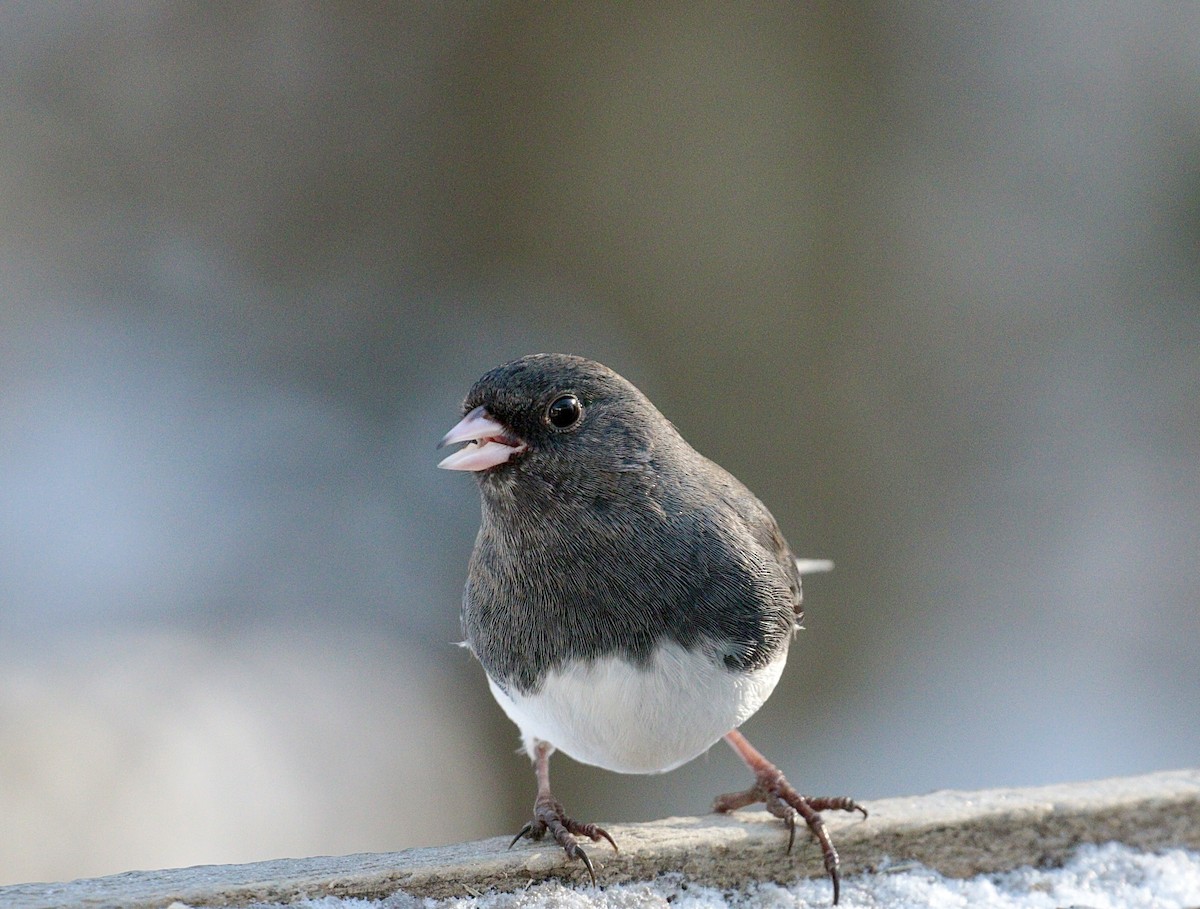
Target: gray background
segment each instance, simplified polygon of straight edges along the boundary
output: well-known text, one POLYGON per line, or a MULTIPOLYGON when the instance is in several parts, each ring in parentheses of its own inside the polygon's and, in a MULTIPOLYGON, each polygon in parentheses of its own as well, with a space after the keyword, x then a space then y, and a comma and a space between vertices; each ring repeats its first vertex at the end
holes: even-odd
MULTIPOLYGON (((799 554, 834 558, 838 569, 807 584, 809 616, 777 695, 743 729, 805 791, 867 798, 933 789, 1062 781, 1196 764, 1200 558, 1200 8, 1184 4, 544 5, 466 3, 417 5, 10 3, 0 22, 0 883, 147 867, 402 847, 517 830, 532 803, 533 777, 477 666, 456 647, 458 595, 479 512, 471 479, 434 470, 434 448, 473 378, 500 361, 534 350, 565 350, 601 359, 640 385, 698 448, 736 473, 771 507, 799 554)), ((706 811, 713 794, 745 784, 743 769, 723 746, 667 777, 622 777, 555 760, 556 792, 584 820, 633 820, 706 811)))

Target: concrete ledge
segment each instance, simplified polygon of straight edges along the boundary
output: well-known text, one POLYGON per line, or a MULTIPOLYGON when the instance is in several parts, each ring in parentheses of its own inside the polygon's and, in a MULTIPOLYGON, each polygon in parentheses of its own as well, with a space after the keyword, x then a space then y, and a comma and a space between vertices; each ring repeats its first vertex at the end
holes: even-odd
MULTIPOLYGON (((1147 849, 1175 846, 1200 850, 1200 768, 1058 786, 966 792, 945 791, 917 797, 886 799, 867 803, 872 815, 867 821, 836 813, 824 815, 848 876, 874 867, 886 859, 918 861, 949 876, 963 876, 1061 860, 1077 844, 1116 841, 1147 849)), ((121 907, 157 909, 178 901, 193 906, 236 906, 330 896, 380 899, 401 889, 416 896, 444 897, 472 895, 490 889, 512 890, 549 878, 587 882, 579 863, 566 863, 559 849, 524 841, 509 851, 507 837, 470 843, 381 854, 367 854, 130 873, 67 883, 0 886, 0 905, 6 909, 50 909, 54 907, 121 907)), ((668 871, 680 871, 698 883, 726 887, 757 880, 784 880, 823 875, 818 848, 798 830, 795 854, 784 854, 785 834, 780 823, 764 812, 746 811, 728 817, 672 818, 645 824, 607 826, 622 850, 618 855, 600 844, 590 848, 602 884, 647 879, 668 871)))

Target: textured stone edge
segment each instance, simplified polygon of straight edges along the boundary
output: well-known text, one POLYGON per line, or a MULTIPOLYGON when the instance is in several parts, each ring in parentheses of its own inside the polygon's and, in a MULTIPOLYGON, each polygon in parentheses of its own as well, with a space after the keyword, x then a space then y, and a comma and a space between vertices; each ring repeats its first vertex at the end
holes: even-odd
MULTIPOLYGON (((937 792, 922 796, 868 802, 871 817, 826 813, 826 824, 842 858, 844 876, 878 867, 881 863, 915 861, 954 877, 1060 862, 1078 844, 1117 841, 1145 849, 1180 847, 1200 850, 1200 768, 1035 788, 937 792)), ((57 884, 34 884, 0 887, 1 909, 25 909, 127 907, 134 909, 160 909, 178 901, 190 906, 243 906, 329 896, 381 899, 401 890, 418 897, 468 896, 494 889, 511 890, 552 878, 584 887, 587 876, 578 863, 567 863, 557 846, 522 841, 509 851, 507 837, 392 853, 276 860, 242 865, 217 865, 124 874, 57 884)), ((602 884, 648 879, 665 872, 680 872, 697 883, 729 888, 753 880, 786 880, 823 874, 819 851, 801 829, 793 855, 785 854, 786 835, 780 822, 759 810, 724 816, 671 818, 644 824, 607 826, 622 850, 617 854, 599 843, 589 849, 602 884)))

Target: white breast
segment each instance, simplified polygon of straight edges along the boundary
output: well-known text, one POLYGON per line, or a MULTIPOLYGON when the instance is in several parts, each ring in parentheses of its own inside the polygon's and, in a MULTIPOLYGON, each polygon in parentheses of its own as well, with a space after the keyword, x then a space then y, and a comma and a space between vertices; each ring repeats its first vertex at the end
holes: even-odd
POLYGON ((622 773, 650 773, 670 770, 700 755, 724 735, 744 722, 763 704, 776 685, 786 660, 786 652, 768 666, 750 673, 730 672, 709 655, 670 644, 662 646, 644 668, 615 657, 593 660, 551 673, 538 693, 508 695, 489 680, 494 697, 521 730, 526 749, 532 754, 531 739, 546 741, 578 761, 622 773))

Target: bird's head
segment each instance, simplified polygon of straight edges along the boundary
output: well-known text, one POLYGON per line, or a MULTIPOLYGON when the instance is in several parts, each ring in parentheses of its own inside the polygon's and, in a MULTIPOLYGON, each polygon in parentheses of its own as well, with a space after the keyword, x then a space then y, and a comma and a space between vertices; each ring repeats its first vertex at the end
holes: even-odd
POLYGON ((438 446, 466 443, 438 464, 444 469, 474 471, 485 489, 521 483, 567 495, 575 486, 593 487, 614 473, 635 470, 646 464, 652 450, 678 437, 673 427, 636 387, 600 363, 564 354, 534 354, 494 368, 476 382, 463 403, 463 418, 443 438, 438 446))

